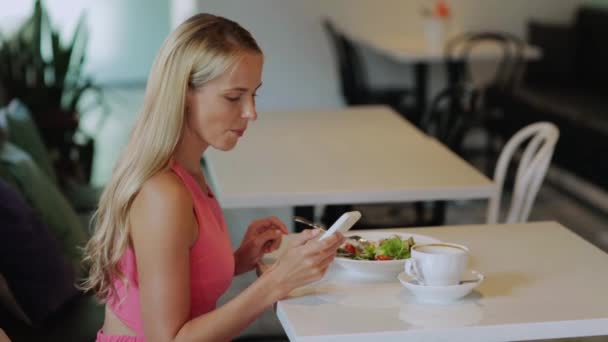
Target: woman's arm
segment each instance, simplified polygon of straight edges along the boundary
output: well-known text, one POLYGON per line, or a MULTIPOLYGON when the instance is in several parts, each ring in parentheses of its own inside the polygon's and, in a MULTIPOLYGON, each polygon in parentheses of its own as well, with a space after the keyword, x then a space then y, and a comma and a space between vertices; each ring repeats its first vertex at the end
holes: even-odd
POLYGON ((130 214, 131 229, 130 234, 136 256, 141 309, 144 331, 148 341, 172 341, 189 318, 190 314, 190 248, 196 239, 197 227, 193 211, 193 205, 190 193, 177 176, 171 172, 167 171, 153 177, 145 183, 133 203, 130 214))
POLYGON ((238 295, 228 302, 209 313, 205 314, 193 319, 185 324, 180 330, 173 341, 228 341, 234 338, 247 327, 275 302, 279 299, 280 288, 268 277, 262 277, 257 280, 238 295))
POLYGON ((167 172, 154 177, 145 184, 133 203, 131 214, 131 236, 136 255, 143 325, 147 341, 226 341, 236 336, 276 301, 284 297, 293 289, 321 278, 335 254, 336 249, 342 241, 341 236, 321 241, 309 241, 315 236, 311 230, 297 235, 288 252, 263 275, 239 295, 221 307, 189 321, 190 309, 190 247, 196 241, 197 225, 193 212, 192 201, 188 191, 174 174, 167 172))
POLYGON ((320 233, 308 230, 293 237, 286 255, 282 257, 251 285, 240 294, 221 307, 207 314, 197 317, 186 324, 179 333, 175 341, 226 341, 236 336, 267 309, 277 301, 285 297, 294 289, 320 279, 325 273, 329 265, 334 259, 336 250, 344 240, 342 234, 337 234, 323 241, 311 240, 320 233))

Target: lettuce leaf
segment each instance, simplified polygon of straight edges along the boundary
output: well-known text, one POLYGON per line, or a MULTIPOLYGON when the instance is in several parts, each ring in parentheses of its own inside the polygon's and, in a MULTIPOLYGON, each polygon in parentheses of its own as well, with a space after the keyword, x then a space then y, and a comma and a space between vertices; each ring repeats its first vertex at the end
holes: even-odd
POLYGON ((379 245, 377 253, 378 255, 382 255, 396 259, 404 259, 410 257, 410 248, 409 241, 403 241, 400 237, 396 236, 383 240, 379 245))
POLYGON ((369 244, 365 246, 364 246, 363 250, 359 253, 358 257, 362 260, 374 260, 375 258, 376 252, 376 248, 373 244, 369 244))

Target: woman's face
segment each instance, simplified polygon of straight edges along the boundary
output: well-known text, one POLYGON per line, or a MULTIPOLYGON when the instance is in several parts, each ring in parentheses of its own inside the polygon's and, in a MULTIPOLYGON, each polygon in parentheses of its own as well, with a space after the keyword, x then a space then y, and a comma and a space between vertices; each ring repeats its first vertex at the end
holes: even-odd
POLYGON ((249 122, 257 118, 255 103, 256 90, 261 86, 263 59, 262 54, 245 53, 233 67, 227 70, 224 74, 196 89, 188 90, 187 103, 188 107, 186 119, 186 128, 206 146, 212 146, 217 149, 225 151, 233 149, 239 138, 244 134, 249 122))

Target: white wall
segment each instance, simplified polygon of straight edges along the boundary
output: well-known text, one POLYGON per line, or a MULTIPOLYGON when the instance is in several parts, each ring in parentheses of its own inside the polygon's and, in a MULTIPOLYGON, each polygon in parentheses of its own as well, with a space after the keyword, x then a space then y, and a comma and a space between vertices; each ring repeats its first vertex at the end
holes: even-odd
MULTIPOLYGON (((336 71, 328 40, 319 23, 320 16, 328 15, 340 23, 354 29, 379 34, 386 32, 416 34, 421 32, 421 19, 418 14, 421 6, 432 4, 433 0, 102 0, 45 0, 52 16, 64 35, 71 34, 80 13, 87 9, 90 35, 87 71, 100 83, 144 82, 154 57, 170 28, 197 10, 220 14, 236 20, 252 31, 266 52, 265 82, 260 99, 260 110, 269 109, 336 106, 341 104, 336 71)), ((528 17, 561 22, 569 20, 573 9, 585 0, 447 0, 452 7, 456 23, 465 29, 503 30, 522 35, 528 17)), ((411 80, 408 68, 369 52, 366 56, 373 67, 372 82, 379 84, 407 83, 411 80)), ((5 31, 13 27, 29 14, 34 0, 0 0, 0 30, 5 31)), ((596 3, 601 0, 586 0, 596 3)))
POLYGON ((170 25, 171 29, 177 27, 181 22, 185 20, 197 11, 197 0, 170 0, 170 25))
MULTIPOLYGON (((433 4, 431 0, 198 0, 198 10, 225 16, 237 21, 252 32, 264 50, 267 57, 264 74, 264 84, 259 103, 259 109, 308 108, 333 106, 341 104, 337 75, 329 43, 320 25, 321 16, 328 15, 337 22, 354 29, 379 34, 386 33, 421 34, 423 25, 418 11, 422 5, 433 4)), ((465 29, 503 30, 524 36, 526 21, 531 17, 554 22, 568 22, 574 9, 585 0, 447 0, 453 9, 454 19, 457 25, 465 29)), ((368 60, 374 69, 371 82, 378 84, 410 83, 410 76, 408 68, 377 55, 367 54, 368 60)), ((436 79, 438 70, 431 70, 436 79)))

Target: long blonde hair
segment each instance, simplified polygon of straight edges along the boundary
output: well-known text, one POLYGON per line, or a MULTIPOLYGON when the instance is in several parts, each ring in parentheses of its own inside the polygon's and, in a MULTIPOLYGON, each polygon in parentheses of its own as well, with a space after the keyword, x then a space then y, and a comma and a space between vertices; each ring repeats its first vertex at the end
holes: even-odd
POLYGON ((197 88, 224 73, 246 52, 261 53, 261 49, 249 32, 233 21, 209 14, 197 14, 184 22, 167 37, 156 58, 149 76, 143 105, 127 145, 115 166, 112 177, 103 192, 93 220, 94 232, 85 249, 84 264, 89 267, 89 275, 82 281, 81 288, 86 291, 94 291, 99 299, 103 302, 116 293, 112 281, 117 277, 124 279, 119 262, 129 244, 129 212, 134 199, 144 183, 154 175, 166 168, 181 136, 185 119, 186 95, 188 88, 197 88))

